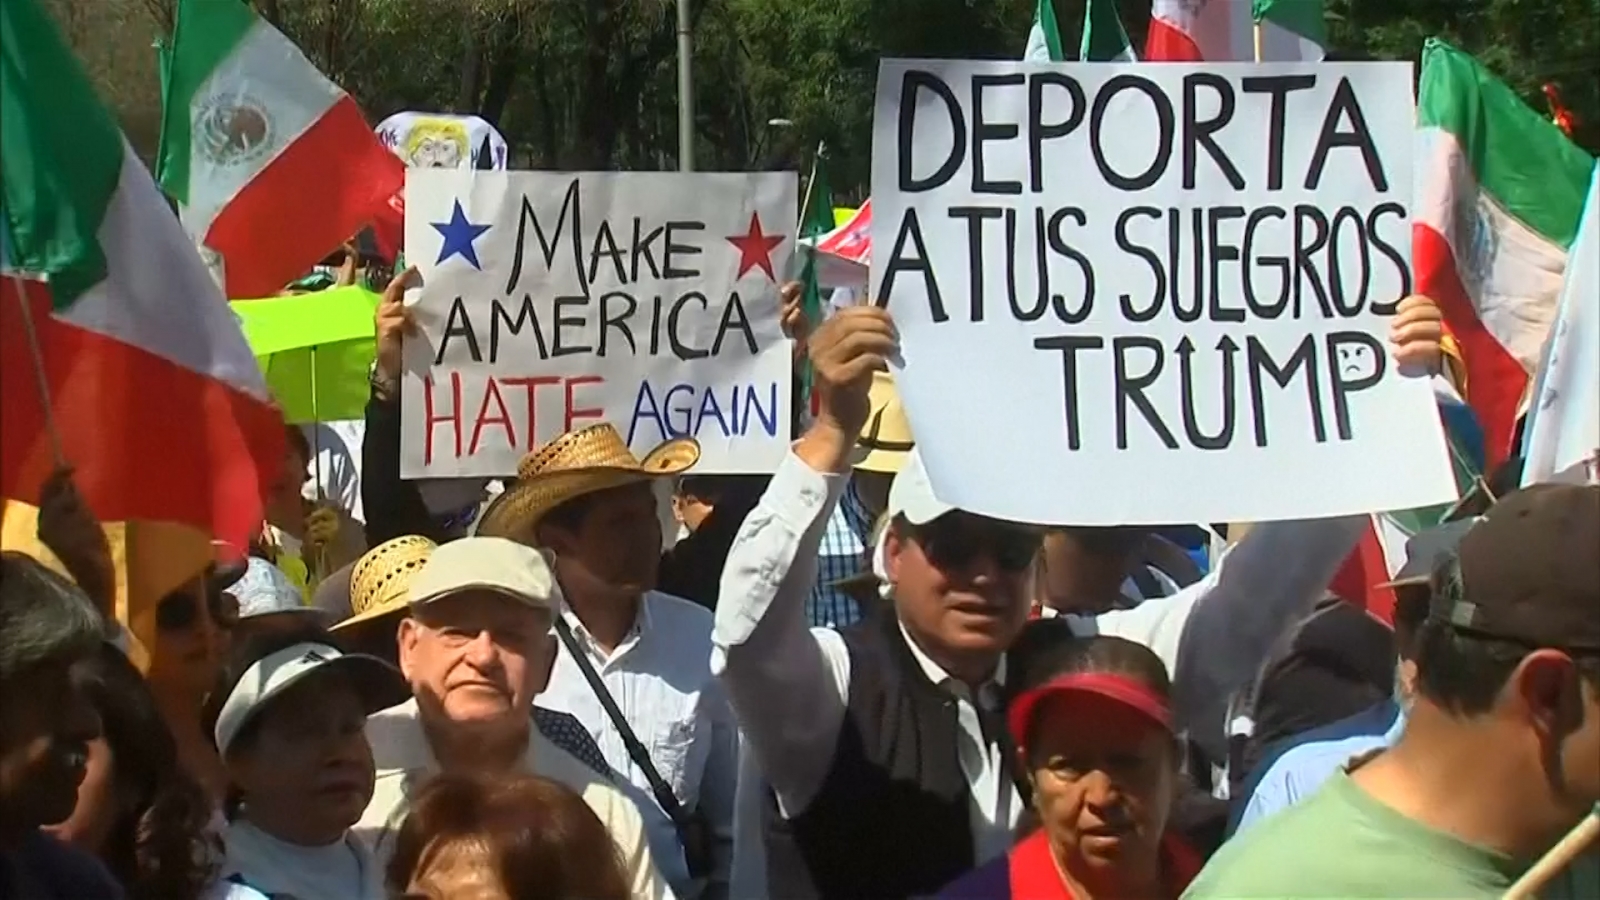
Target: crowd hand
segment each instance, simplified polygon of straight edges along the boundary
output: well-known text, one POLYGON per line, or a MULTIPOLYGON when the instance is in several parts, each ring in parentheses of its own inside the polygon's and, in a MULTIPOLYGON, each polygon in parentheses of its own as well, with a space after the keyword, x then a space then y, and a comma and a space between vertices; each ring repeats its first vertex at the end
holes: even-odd
POLYGON ((793 351, 796 359, 802 358, 806 353, 811 324, 803 309, 802 302, 803 287, 800 282, 792 281, 783 285, 780 291, 780 322, 785 336, 794 342, 793 351))
POLYGON ((342 525, 342 519, 338 510, 325 503, 317 503, 305 518, 304 543, 319 548, 328 548, 338 539, 342 525))
POLYGON ((1402 369, 1436 374, 1441 371, 1444 356, 1442 345, 1444 331, 1441 311, 1435 301, 1423 295, 1410 295, 1399 303, 1391 325, 1390 338, 1395 359, 1402 369))
POLYGON ((113 604, 114 573, 109 544, 104 531, 76 488, 71 467, 63 466, 50 475, 42 486, 37 532, 39 540, 58 558, 71 576, 101 611, 109 615, 113 604))
POLYGON ((359 266, 359 253, 353 240, 345 243, 342 248, 345 255, 334 282, 336 287, 346 287, 356 283, 359 266))
POLYGON ((375 376, 386 384, 392 385, 398 382, 402 368, 404 336, 413 332, 415 327, 411 311, 404 305, 404 291, 414 283, 417 269, 410 267, 391 281, 385 289, 375 314, 376 363, 375 376))
POLYGON ((898 353, 898 333, 887 311, 872 304, 841 309, 827 319, 810 338, 809 352, 814 374, 813 387, 819 398, 818 422, 821 427, 834 429, 853 444, 870 412, 869 392, 874 372, 886 370, 888 358, 898 353))

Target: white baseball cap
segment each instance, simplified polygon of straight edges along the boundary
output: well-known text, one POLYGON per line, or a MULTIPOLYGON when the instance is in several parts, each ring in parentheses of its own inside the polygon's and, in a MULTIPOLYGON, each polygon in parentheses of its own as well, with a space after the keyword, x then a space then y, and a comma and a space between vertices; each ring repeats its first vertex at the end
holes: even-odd
POLYGON ((497 593, 537 609, 551 611, 560 608, 563 599, 548 558, 538 550, 505 538, 473 536, 447 542, 436 548, 409 584, 407 600, 414 607, 468 591, 482 590, 497 593))
POLYGON ((361 696, 368 715, 403 701, 409 690, 399 670, 377 657, 360 654, 346 654, 329 645, 316 642, 301 642, 266 655, 249 666, 233 686, 218 715, 212 734, 219 752, 225 756, 244 727, 274 699, 314 672, 336 668, 345 671, 361 696))
POLYGON ((913 525, 922 525, 956 510, 955 506, 941 501, 935 494, 920 457, 920 448, 913 448, 907 455, 903 468, 895 475, 891 485, 887 503, 887 514, 891 517, 900 516, 913 525))

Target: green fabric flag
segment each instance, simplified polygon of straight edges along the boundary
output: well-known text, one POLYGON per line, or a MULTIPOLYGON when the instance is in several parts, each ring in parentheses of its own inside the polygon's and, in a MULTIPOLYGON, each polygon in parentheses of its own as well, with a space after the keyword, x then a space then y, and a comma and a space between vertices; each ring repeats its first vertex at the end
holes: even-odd
POLYGON ((1322 48, 1328 46, 1324 5, 1324 0, 1253 0, 1252 12, 1254 21, 1261 23, 1272 23, 1322 48))
POLYGON ((1081 61, 1130 62, 1138 60, 1118 14, 1115 0, 1087 0, 1079 52, 1081 61))
POLYGON ((1058 62, 1067 61, 1054 8, 1054 0, 1037 0, 1034 23, 1031 27, 1023 58, 1024 61, 1044 62, 1058 62))

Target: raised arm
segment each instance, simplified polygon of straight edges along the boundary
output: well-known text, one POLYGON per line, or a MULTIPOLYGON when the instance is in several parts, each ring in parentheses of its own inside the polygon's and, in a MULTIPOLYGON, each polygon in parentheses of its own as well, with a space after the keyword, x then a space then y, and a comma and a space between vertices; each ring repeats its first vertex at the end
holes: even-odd
POLYGON ((867 393, 873 371, 881 369, 896 346, 892 324, 881 310, 863 307, 842 311, 819 329, 810 346, 819 401, 817 420, 785 458, 762 497, 743 524, 726 560, 716 613, 712 670, 721 679, 748 745, 785 812, 793 815, 811 800, 828 771, 844 713, 849 659, 836 633, 808 629, 804 602, 816 577, 818 547, 831 510, 842 492, 856 440, 869 408, 867 393))
MULTIPOLYGON (((1156 650, 1173 674, 1175 707, 1192 736, 1213 759, 1225 759, 1224 719, 1229 698, 1253 677, 1287 625, 1311 609, 1370 524, 1368 515, 1326 519, 1261 523, 1252 528, 1204 580, 1170 597, 1147 601, 1133 610, 1099 616, 1098 630, 1140 640, 1156 650)), ((1439 371, 1442 330, 1437 307, 1425 298, 1412 296, 1401 301, 1391 331, 1391 348, 1398 366, 1417 374, 1439 371)))

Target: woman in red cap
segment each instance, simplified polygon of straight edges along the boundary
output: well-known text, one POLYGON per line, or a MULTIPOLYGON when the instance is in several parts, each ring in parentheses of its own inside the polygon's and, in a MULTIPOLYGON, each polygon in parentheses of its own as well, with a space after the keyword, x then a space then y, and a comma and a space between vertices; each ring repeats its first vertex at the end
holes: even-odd
POLYGON ((1180 782, 1180 745, 1172 726, 1167 672, 1158 657, 1145 646, 1119 638, 1102 636, 1045 642, 1034 654, 1011 654, 1021 671, 1013 673, 1021 690, 1008 705, 1008 727, 1032 792, 1030 819, 1037 823, 1005 856, 977 869, 946 887, 937 897, 956 900, 1175 900, 1199 871, 1201 858, 1168 831, 1168 820, 1180 782))

